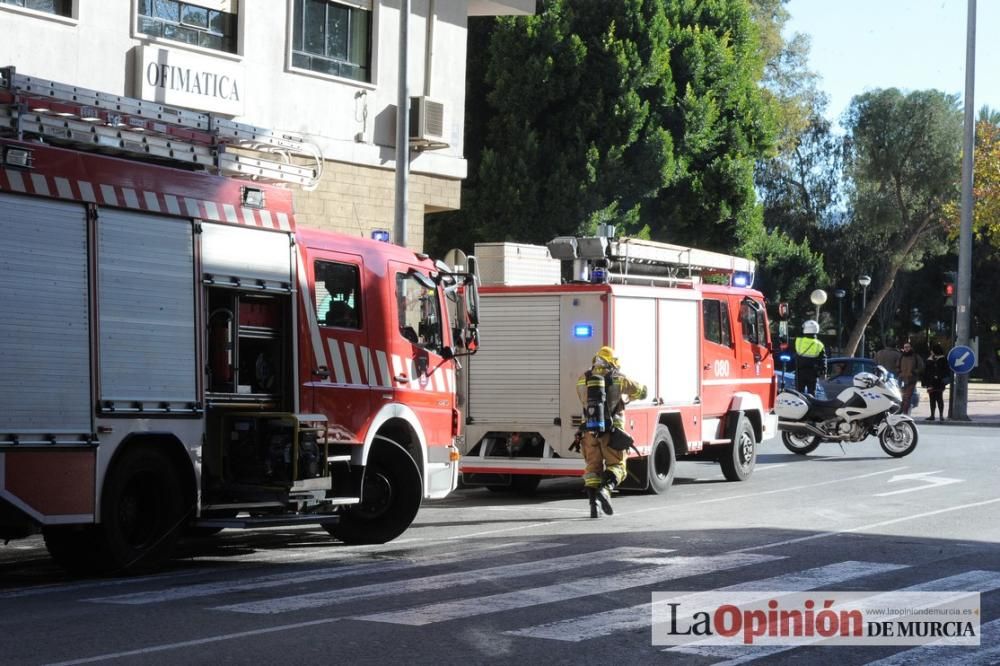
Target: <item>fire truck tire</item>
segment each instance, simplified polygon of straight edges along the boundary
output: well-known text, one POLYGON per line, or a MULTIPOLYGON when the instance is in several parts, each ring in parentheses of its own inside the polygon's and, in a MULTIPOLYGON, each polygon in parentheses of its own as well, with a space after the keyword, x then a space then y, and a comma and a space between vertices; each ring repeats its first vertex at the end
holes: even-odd
POLYGON ((745 481, 751 476, 755 467, 757 452, 757 443, 753 427, 748 418, 740 416, 733 432, 732 443, 728 445, 720 460, 720 465, 725 478, 729 481, 745 481))
POLYGON ((376 437, 365 471, 360 503, 351 507, 342 513, 339 522, 324 527, 332 536, 348 544, 379 544, 393 540, 407 529, 417 514, 423 493, 420 471, 410 454, 396 442, 382 437, 376 437))
POLYGON ((647 493, 657 495, 666 493, 670 488, 673 482, 676 465, 676 455, 671 434, 669 428, 664 425, 658 425, 656 429, 652 448, 647 459, 648 475, 647 493))
POLYGON ((512 475, 509 484, 497 486, 494 485, 486 486, 489 491, 499 493, 507 493, 512 492, 521 495, 529 496, 534 494, 542 480, 540 476, 534 475, 521 474, 519 475, 512 475))
POLYGON ((533 495, 537 489, 541 480, 541 476, 535 475, 521 474, 523 475, 513 475, 511 479, 511 489, 516 493, 522 495, 533 495))
POLYGON ((125 450, 107 475, 102 498, 101 523, 80 529, 62 528, 46 530, 45 538, 50 554, 57 563, 74 573, 89 574, 132 573, 156 568, 172 553, 186 519, 182 485, 177 471, 169 457, 161 450, 152 446, 134 445, 125 450))
POLYGON ((94 528, 90 526, 83 527, 71 526, 55 526, 43 528, 43 536, 45 545, 51 557, 55 563, 72 574, 79 575, 85 575, 98 571, 97 560, 97 553, 94 541, 94 528))
POLYGON ((181 482, 175 466, 166 453, 155 446, 132 446, 124 452, 112 469, 106 481, 102 501, 102 522, 97 528, 97 544, 107 571, 142 570, 154 568, 170 556, 185 523, 185 507, 181 482))

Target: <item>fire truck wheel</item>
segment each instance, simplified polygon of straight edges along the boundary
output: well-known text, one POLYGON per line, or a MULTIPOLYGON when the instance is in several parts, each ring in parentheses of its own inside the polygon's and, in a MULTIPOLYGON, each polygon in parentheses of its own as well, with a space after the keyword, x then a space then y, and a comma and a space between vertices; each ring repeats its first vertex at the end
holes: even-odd
POLYGON ((523 475, 511 475, 510 481, 508 485, 494 486, 485 486, 489 491, 499 493, 507 493, 512 492, 517 494, 529 496, 534 494, 541 481, 541 477, 536 475, 523 475))
POLYGON ((151 569, 157 566, 170 556, 184 525, 185 509, 181 482, 174 464, 162 449, 153 446, 137 445, 128 448, 109 472, 102 498, 101 524, 96 527, 96 543, 100 556, 100 566, 105 571, 112 572, 151 569))
POLYGON ((654 441, 650 454, 647 458, 648 472, 648 484, 646 490, 648 494, 663 494, 667 492, 673 483, 676 464, 676 457, 671 434, 668 427, 664 425, 658 425, 655 432, 654 441))
POLYGON ((43 536, 45 545, 50 555, 57 565, 76 575, 84 575, 98 571, 97 556, 94 539, 94 528, 90 526, 83 527, 69 526, 53 526, 43 528, 43 536))
POLYGON ((757 444, 753 427, 748 419, 741 416, 738 421, 734 430, 731 443, 720 459, 720 464, 725 478, 729 481, 745 481, 751 476, 755 466, 757 454, 757 444))
POLYGON ((170 458, 160 450, 149 446, 136 445, 125 451, 109 473, 102 498, 101 524, 82 527, 54 527, 43 530, 46 547, 54 560, 72 573, 80 575, 132 572, 155 568, 170 555, 181 531, 185 517, 181 482, 170 458))
POLYGON ((420 471, 410 454, 398 444, 386 438, 376 437, 365 471, 360 503, 343 512, 339 522, 324 527, 331 535, 348 544, 375 544, 388 542, 402 534, 409 526, 417 514, 423 493, 420 471))

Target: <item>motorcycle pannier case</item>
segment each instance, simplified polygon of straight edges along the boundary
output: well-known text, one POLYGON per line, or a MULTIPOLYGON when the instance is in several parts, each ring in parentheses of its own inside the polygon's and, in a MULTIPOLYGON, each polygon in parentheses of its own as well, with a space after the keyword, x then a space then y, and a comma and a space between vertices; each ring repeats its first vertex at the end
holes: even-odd
POLYGON ((789 419, 793 420, 802 419, 808 411, 808 404, 802 398, 795 394, 787 392, 782 392, 778 394, 776 401, 775 411, 779 419, 789 419))

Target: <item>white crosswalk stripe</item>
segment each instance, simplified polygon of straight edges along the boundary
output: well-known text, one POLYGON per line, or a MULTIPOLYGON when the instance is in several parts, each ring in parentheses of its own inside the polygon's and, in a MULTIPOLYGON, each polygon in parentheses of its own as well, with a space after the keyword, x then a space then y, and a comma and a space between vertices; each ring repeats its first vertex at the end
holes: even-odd
MULTIPOLYGON (((896 607, 905 605, 905 600, 901 601, 896 595, 899 592, 955 592, 954 599, 964 598, 969 590, 984 592, 1000 589, 1000 572, 975 570, 960 574, 928 581, 889 592, 874 594, 866 599, 866 603, 879 606, 896 607)), ((704 645, 692 644, 667 648, 664 652, 684 653, 725 659, 721 664, 733 665, 745 663, 795 649, 802 646, 786 646, 704 645)), ((943 597, 939 603, 947 603, 948 599, 943 597)), ((825 639, 817 638, 817 643, 825 639)))
POLYGON ((869 663, 867 666, 922 666, 933 663, 954 666, 977 666, 981 664, 993 664, 1000 663, 1000 620, 994 620, 982 625, 980 631, 981 643, 979 647, 970 649, 970 646, 948 646, 945 640, 932 644, 916 647, 896 654, 890 657, 869 663))
POLYGON ((159 603, 199 597, 213 596, 240 591, 284 587, 292 585, 366 574, 374 575, 432 565, 447 564, 503 555, 534 552, 558 547, 562 544, 537 542, 533 543, 483 544, 476 546, 466 546, 460 551, 386 561, 379 561, 328 567, 322 569, 256 577, 224 582, 189 585, 148 591, 84 599, 89 602, 134 605, 159 603))
POLYGON ((629 557, 661 556, 672 551, 668 549, 622 547, 593 552, 545 559, 528 564, 520 563, 492 567, 463 572, 460 576, 453 572, 443 574, 312 593, 216 607, 215 610, 260 614, 273 614, 338 605, 357 600, 378 597, 396 596, 407 593, 454 588, 484 582, 492 582, 520 577, 535 576, 589 566, 595 566, 629 557))
MULTIPOLYGON (((530 627, 506 632, 511 635, 575 642, 616 634, 620 632, 648 628, 652 625, 652 604, 642 604, 634 606, 530 627)), ((782 575, 744 582, 712 590, 711 594, 732 591, 760 591, 765 594, 775 590, 790 591, 802 591, 822 588, 849 580, 905 568, 905 565, 854 561, 847 561, 782 575)), ((704 593, 693 593, 674 600, 698 606, 704 593)))
POLYGON ((730 553, 717 556, 658 558, 659 563, 638 570, 617 572, 612 576, 599 577, 494 595, 426 605, 403 610, 362 616, 355 619, 411 625, 422 625, 522 608, 595 595, 605 594, 682 578, 773 561, 781 558, 776 556, 742 553, 730 553))

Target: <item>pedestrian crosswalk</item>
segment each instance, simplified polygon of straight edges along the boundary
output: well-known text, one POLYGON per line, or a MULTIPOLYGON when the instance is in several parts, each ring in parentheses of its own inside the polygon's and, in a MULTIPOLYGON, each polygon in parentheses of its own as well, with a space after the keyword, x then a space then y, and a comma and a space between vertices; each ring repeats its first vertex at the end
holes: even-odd
MULTIPOLYGON (((574 618, 507 632, 511 635, 535 637, 563 641, 577 642, 614 634, 625 630, 649 629, 652 624, 652 610, 650 604, 642 604, 591 615, 585 618, 574 618)), ((804 591, 812 589, 823 589, 855 579, 903 568, 901 565, 868 562, 848 561, 791 573, 744 582, 715 589, 714 592, 741 591, 762 591, 761 598, 766 598, 769 590, 804 591)), ((696 605, 700 604, 699 593, 692 593, 676 600, 687 604, 696 605)))
MULTIPOLYGON (((274 572, 229 580, 178 578, 171 584, 156 585, 147 580, 130 589, 116 589, 114 594, 81 595, 80 600, 89 604, 154 608, 166 604, 187 604, 219 618, 250 615, 280 619, 269 631, 316 621, 328 622, 353 621, 376 627, 406 626, 416 628, 453 623, 482 623, 505 640, 536 642, 539 646, 586 642, 612 636, 620 643, 624 635, 643 654, 689 655, 708 663, 735 664, 769 659, 800 646, 738 646, 695 643, 666 649, 652 645, 652 592, 690 589, 679 600, 695 606, 707 595, 721 592, 758 593, 763 600, 775 589, 788 592, 844 589, 952 592, 979 591, 985 596, 1000 589, 1000 571, 972 568, 935 575, 928 567, 874 560, 845 560, 803 566, 793 555, 738 551, 696 555, 669 548, 629 546, 583 548, 573 544, 526 540, 522 542, 482 542, 465 544, 454 550, 347 563, 337 566, 274 572), (577 600, 600 597, 605 609, 582 611, 577 600), (530 608, 536 621, 517 624, 530 608), (906 588, 884 581, 907 578, 906 588), (487 616, 504 618, 503 623, 486 620, 487 616)), ((969 649, 937 645, 903 649, 877 663, 887 666, 940 662, 939 655, 948 655, 948 663, 962 663, 969 649)), ((1000 660, 1000 621, 983 618, 982 653, 1000 660)), ((870 602, 892 605, 894 593, 871 593, 870 602)))
MULTIPOLYGON (((954 592, 953 600, 961 599, 968 591, 992 592, 1000 588, 1000 572, 992 571, 973 570, 959 574, 934 579, 905 587, 894 591, 874 594, 866 599, 866 604, 878 607, 897 607, 906 605, 898 593, 903 592, 954 592)), ((678 652, 724 659, 723 664, 740 664, 767 658, 796 648, 792 646, 754 646, 702 645, 694 644, 667 648, 666 652, 678 652)), ((939 603, 947 603, 948 597, 941 597, 939 603)), ((823 640, 817 637, 817 643, 823 640)))

